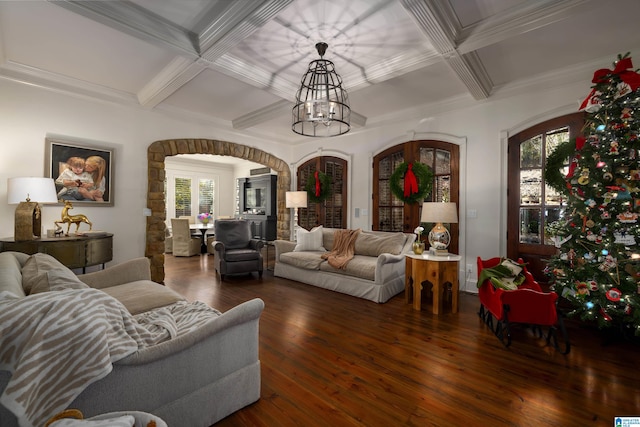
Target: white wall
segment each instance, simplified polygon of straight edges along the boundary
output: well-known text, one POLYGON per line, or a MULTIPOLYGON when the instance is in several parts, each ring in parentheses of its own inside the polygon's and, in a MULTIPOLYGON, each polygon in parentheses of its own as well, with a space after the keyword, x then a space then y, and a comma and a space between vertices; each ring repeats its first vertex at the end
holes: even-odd
MULTIPOLYGON (((230 130, 213 129, 211 125, 177 120, 162 114, 135 107, 126 107, 58 93, 0 79, 0 219, 0 237, 14 236, 14 219, 15 205, 7 205, 6 184, 8 178, 22 176, 45 176, 45 136, 50 135, 67 136, 97 144, 106 143, 114 147, 114 207, 75 207, 72 213, 85 213, 93 223, 95 229, 114 233, 114 263, 144 255, 146 220, 142 212, 146 205, 147 183, 147 147, 155 141, 178 138, 207 138, 234 142, 260 148, 288 162, 289 150, 278 144, 247 137, 242 137, 230 130)), ((51 206, 45 205, 43 209, 43 229, 53 228, 53 222, 59 218, 62 207, 55 205, 51 206)))
MULTIPOLYGON (((86 213, 97 228, 115 233, 114 263, 144 254, 145 236, 145 220, 142 211, 146 204, 146 149, 153 141, 176 138, 209 138, 230 141, 257 147, 294 165, 302 159, 326 153, 341 153, 350 158, 351 186, 349 205, 349 226, 370 229, 372 162, 373 155, 391 146, 414 139, 442 135, 464 142, 461 201, 461 287, 473 291, 475 287, 475 261, 477 256, 484 258, 506 254, 506 137, 544 120, 574 111, 589 91, 591 75, 585 75, 562 87, 532 87, 527 94, 508 96, 507 90, 500 91, 489 100, 479 101, 464 99, 403 114, 402 120, 391 117, 387 120, 368 124, 366 130, 356 129, 343 137, 322 139, 311 138, 290 148, 271 142, 242 137, 230 130, 215 129, 208 125, 176 120, 157 113, 133 107, 129 108, 69 96, 0 80, 0 145, 2 149, 0 160, 0 202, 0 218, 0 236, 13 236, 14 207, 6 204, 6 179, 17 176, 42 176, 44 169, 44 139, 47 134, 68 135, 87 140, 102 141, 115 145, 115 206, 111 208, 83 207, 74 213, 86 213), (368 210, 368 217, 354 218, 354 207, 368 210), (466 264, 472 264, 474 272, 466 277, 466 285, 462 283, 466 264), (477 218, 466 218, 465 213, 470 209, 477 210, 477 218)), ((61 208, 44 206, 43 222, 47 229, 59 215, 61 208)))

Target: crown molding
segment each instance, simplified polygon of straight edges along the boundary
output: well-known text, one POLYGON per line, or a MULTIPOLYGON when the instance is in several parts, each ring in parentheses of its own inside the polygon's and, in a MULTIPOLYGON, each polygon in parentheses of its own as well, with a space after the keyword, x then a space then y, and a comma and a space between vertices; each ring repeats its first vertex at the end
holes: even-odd
POLYGON ((116 90, 99 85, 80 80, 11 61, 7 61, 0 66, 0 77, 8 80, 41 88, 48 90, 86 98, 93 100, 99 100, 111 102, 115 102, 122 105, 135 106, 139 105, 135 96, 130 93, 116 90))

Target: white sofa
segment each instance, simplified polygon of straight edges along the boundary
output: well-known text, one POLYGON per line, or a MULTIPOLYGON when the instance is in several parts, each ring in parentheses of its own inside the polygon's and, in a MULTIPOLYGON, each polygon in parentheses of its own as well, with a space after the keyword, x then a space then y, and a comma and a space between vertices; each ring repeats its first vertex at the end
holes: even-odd
POLYGON ((415 238, 414 234, 394 232, 360 231, 355 242, 355 255, 344 270, 334 268, 321 258, 322 254, 333 249, 334 234, 337 229, 319 227, 321 235, 321 246, 302 248, 295 241, 275 240, 276 260, 274 275, 380 303, 383 303, 404 290, 405 270, 405 253, 410 252, 415 238))
MULTIPOLYGON (((68 407, 81 410, 86 418, 109 412, 138 410, 151 413, 166 421, 169 426, 207 427, 239 409, 260 399, 260 362, 258 358, 258 332, 259 318, 264 307, 263 300, 253 299, 211 318, 195 329, 158 344, 142 348, 115 362, 110 373, 87 386, 68 407)), ((99 289, 121 302, 130 314, 144 314, 154 309, 185 303, 181 296, 162 285, 150 280, 149 259, 143 258, 128 261, 100 271, 78 276, 75 280, 71 271, 60 265, 47 271, 50 289, 40 289, 38 293, 25 287, 23 276, 27 275, 25 266, 30 258, 27 254, 3 251, 0 255, 0 303, 10 304, 10 300, 42 299, 59 291, 67 283, 76 282, 75 287, 89 285, 88 295, 105 295, 95 290, 99 289), (52 287, 54 277, 60 284, 52 287)), ((17 418, 0 403, 0 427, 18 427, 17 418)), ((4 393, 12 375, 8 370, 4 370, 0 359, 0 397, 4 393)), ((68 357, 65 352, 57 357, 68 357)), ((96 304, 86 306, 93 310, 96 304)))

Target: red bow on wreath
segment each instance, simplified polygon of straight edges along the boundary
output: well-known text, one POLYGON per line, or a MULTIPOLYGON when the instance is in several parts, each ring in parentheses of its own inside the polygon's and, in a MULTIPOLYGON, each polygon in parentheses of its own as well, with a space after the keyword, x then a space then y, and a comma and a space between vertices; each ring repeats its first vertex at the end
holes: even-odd
MULTIPOLYGON (((631 58, 623 58, 617 62, 614 70, 604 69, 596 70, 593 77, 592 82, 596 84, 605 83, 609 82, 608 75, 617 74, 623 82, 629 85, 631 91, 635 91, 640 85, 640 74, 630 70, 633 67, 631 58)), ((591 92, 583 102, 580 107, 579 110, 585 109, 590 99, 596 94, 596 90, 594 87, 591 92)))
POLYGON ((408 169, 405 175, 404 180, 404 196, 407 197, 418 192, 418 185, 416 177, 413 171, 413 163, 408 163, 408 169))
POLYGON ((315 179, 315 195, 316 197, 320 197, 321 190, 321 186, 319 176, 319 172, 316 170, 314 175, 315 179))

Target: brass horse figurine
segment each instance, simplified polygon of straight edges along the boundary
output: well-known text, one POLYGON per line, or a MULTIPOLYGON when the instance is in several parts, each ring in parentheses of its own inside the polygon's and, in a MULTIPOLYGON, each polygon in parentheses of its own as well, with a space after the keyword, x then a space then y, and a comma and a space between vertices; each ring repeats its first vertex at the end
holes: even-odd
POLYGON ((64 203, 64 207, 61 214, 61 220, 54 222, 58 230, 61 230, 62 228, 60 224, 68 224, 67 231, 65 236, 69 236, 69 230, 72 223, 76 224, 76 234, 77 234, 80 224, 84 222, 89 225, 91 231, 92 227, 92 224, 86 216, 82 214, 74 215, 69 215, 69 210, 74 208, 71 202, 67 200, 64 203))

